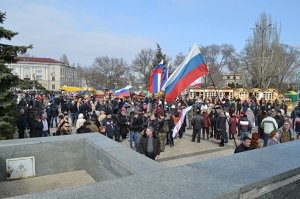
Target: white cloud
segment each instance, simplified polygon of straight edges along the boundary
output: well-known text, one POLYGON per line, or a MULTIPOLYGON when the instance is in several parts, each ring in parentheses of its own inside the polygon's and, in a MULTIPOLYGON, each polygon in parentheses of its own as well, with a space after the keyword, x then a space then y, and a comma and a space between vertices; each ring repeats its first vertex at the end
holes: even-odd
POLYGON ((55 7, 29 2, 25 4, 19 1, 12 1, 11 5, 4 7, 7 15, 4 24, 5 29, 6 28, 20 33, 14 38, 11 43, 19 45, 24 45, 33 44, 34 48, 27 52, 31 55, 39 57, 47 57, 57 59, 64 53, 67 55, 71 63, 78 62, 82 65, 91 65, 96 57, 105 55, 113 57, 122 57, 130 63, 137 53, 143 48, 154 47, 156 43, 149 39, 136 36, 112 32, 110 29, 109 24, 105 19, 97 18, 97 22, 92 15, 88 13, 84 16, 78 16, 74 13, 61 10, 55 7))

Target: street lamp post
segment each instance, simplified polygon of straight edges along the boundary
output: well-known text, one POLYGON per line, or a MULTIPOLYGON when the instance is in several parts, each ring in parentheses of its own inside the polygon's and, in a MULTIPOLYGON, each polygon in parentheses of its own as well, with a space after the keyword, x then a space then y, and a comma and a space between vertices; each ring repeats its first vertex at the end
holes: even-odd
POLYGON ((272 29, 272 24, 268 24, 267 26, 263 27, 259 26, 261 25, 256 24, 256 28, 258 28, 261 32, 261 38, 262 46, 261 44, 262 51, 262 55, 260 71, 260 87, 262 90, 263 86, 263 76, 264 60, 264 39, 265 31, 268 29, 272 29))

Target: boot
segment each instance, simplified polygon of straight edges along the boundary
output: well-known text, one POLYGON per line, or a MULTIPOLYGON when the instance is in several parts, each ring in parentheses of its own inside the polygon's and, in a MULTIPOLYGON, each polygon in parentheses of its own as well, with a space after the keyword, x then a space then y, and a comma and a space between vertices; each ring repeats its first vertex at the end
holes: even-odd
POLYGON ((209 135, 207 133, 207 140, 209 140, 209 135))
POLYGON ((224 147, 224 140, 223 138, 219 144, 220 147, 224 147))

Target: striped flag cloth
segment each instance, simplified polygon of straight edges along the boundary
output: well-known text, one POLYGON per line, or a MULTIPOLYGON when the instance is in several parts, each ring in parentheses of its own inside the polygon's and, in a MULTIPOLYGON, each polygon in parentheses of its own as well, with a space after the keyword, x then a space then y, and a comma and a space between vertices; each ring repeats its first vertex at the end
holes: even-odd
POLYGON ((165 68, 163 72, 162 79, 161 88, 163 88, 169 77, 168 78, 169 68, 169 62, 168 64, 165 68))
POLYGON ((114 96, 117 97, 126 97, 130 96, 130 91, 128 90, 132 87, 131 86, 127 86, 121 89, 117 90, 114 91, 114 96))
POLYGON ((197 79, 207 74, 208 72, 208 68, 205 64, 203 59, 200 53, 200 48, 196 45, 194 45, 185 59, 182 63, 172 74, 162 89, 163 90, 165 91, 165 98, 168 103, 171 103, 176 97, 180 95, 182 91, 188 87, 193 82, 197 79))
POLYGON ((163 70, 163 60, 162 60, 151 74, 150 77, 150 79, 149 92, 154 93, 152 94, 159 93, 161 89, 161 81, 163 70))
POLYGON ((172 137, 174 138, 176 136, 180 129, 184 121, 186 113, 194 106, 190 106, 182 110, 182 114, 179 120, 175 126, 173 130, 172 137))

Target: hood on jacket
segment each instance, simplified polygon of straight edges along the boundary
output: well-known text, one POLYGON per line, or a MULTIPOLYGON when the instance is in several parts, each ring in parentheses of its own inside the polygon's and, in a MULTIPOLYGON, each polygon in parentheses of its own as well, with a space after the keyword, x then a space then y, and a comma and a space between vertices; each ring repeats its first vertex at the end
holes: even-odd
POLYGON ((81 112, 78 116, 78 119, 83 119, 84 117, 82 113, 81 112))

